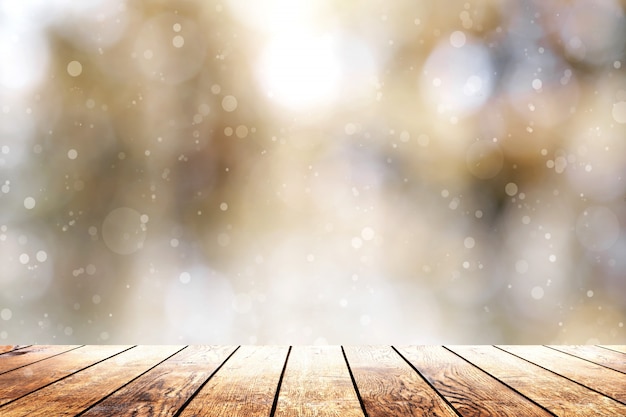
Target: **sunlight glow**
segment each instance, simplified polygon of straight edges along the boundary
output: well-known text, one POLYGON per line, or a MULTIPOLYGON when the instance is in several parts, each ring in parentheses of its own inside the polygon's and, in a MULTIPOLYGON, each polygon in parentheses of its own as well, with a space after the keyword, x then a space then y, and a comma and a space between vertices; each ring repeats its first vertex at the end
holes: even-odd
POLYGON ((284 106, 296 110, 301 110, 329 103, 336 97, 341 76, 341 67, 336 55, 332 39, 329 35, 323 36, 307 33, 293 33, 274 38, 268 45, 263 53, 259 67, 259 76, 262 87, 269 97, 284 106))
POLYGON ((295 30, 304 26, 310 23, 315 14, 315 10, 321 5, 305 0, 263 0, 251 2, 246 0, 228 0, 227 3, 236 18, 247 26, 266 33, 281 34, 295 30))

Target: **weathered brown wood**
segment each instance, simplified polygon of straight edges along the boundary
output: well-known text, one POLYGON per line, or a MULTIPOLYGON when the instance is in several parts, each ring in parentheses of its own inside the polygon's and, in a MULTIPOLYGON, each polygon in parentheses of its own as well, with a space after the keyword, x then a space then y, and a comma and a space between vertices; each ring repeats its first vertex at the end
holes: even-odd
POLYGON ((512 346, 499 346, 499 348, 531 362, 544 368, 589 387, 623 403, 626 403, 626 375, 611 369, 606 368, 572 356, 565 353, 556 351, 543 346, 512 346))
POLYGON ((450 417, 457 416, 456 412, 443 399, 435 390, 390 347, 351 346, 343 348, 366 410, 369 417, 414 416, 441 416, 450 417))
POLYGON ((236 348, 232 346, 189 346, 171 357, 103 400, 82 415, 86 417, 103 416, 173 416, 228 357, 236 348))
POLYGON ((519 392, 535 401, 558 416, 587 417, 626 416, 626 406, 613 399, 588 389, 578 384, 497 348, 492 346, 453 346, 449 348, 519 392))
MULTIPOLYGON (((0 409, 3 417, 30 416, 34 417, 65 416, 74 416, 118 389, 122 386, 181 349, 183 346, 137 346, 61 380, 53 384, 34 392, 11 403, 0 409)), ((61 356, 68 356, 71 352, 61 356)))
POLYGON ((80 347, 79 345, 37 345, 17 350, 11 350, 0 356, 0 374, 22 367, 29 364, 37 362, 80 347))
POLYGON ((278 399, 275 416, 336 416, 347 417, 364 415, 359 402, 346 364, 339 346, 322 346, 318 347, 306 346, 294 346, 290 353, 278 399))
POLYGON ((593 346, 583 345, 579 346, 559 345, 551 345, 550 348, 576 356, 605 367, 624 373, 626 373, 626 354, 610 350, 597 346, 593 346))
POLYGON ((521 395, 511 390, 503 384, 453 353, 440 346, 411 346, 398 348, 399 352, 449 401, 462 416, 516 416, 537 416, 546 417, 551 416, 548 412, 521 395))
POLYGON ((0 345, 0 355, 2 355, 8 352, 24 348, 24 347, 28 347, 30 345, 0 345))
POLYGON ((572 416, 626 416, 626 405, 611 397, 621 398, 626 385, 626 373, 619 372, 625 365, 626 354, 620 352, 621 346, 415 346, 398 348, 399 353, 391 347, 345 347, 293 347, 277 347, 139 346, 33 346, 28 348, 21 346, 19 350, 6 348, 0 355, 0 389, 0 416, 131 416, 324 416, 363 416, 365 409, 369 417, 388 416, 572 416))
POLYGON ((601 347, 611 350, 623 353, 626 353, 626 345, 602 345, 601 347))
POLYGON ((202 416, 222 416, 227 417, 234 416, 269 416, 276 393, 278 383, 287 355, 288 347, 276 347, 266 346, 260 347, 242 346, 207 383, 182 412, 181 417, 202 416))
MULTIPOLYGON (((0 405, 5 404, 91 365, 123 351, 132 346, 85 346, 45 360, 28 365, 0 375, 0 405)), ((4 417, 4 410, 0 409, 4 417)))

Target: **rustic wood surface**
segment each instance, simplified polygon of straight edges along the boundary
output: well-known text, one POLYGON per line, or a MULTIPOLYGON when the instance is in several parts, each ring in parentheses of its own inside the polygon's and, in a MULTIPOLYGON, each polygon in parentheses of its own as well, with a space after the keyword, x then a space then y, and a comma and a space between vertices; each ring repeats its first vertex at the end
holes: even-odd
POLYGON ((621 372, 626 374, 626 361, 623 360, 623 356, 621 353, 608 349, 596 346, 548 346, 551 348, 566 353, 570 354, 575 357, 579 357, 593 363, 607 367, 621 372))
POLYGON ((34 346, 0 346, 0 416, 290 416, 443 416, 626 416, 626 348, 620 346, 314 346, 34 346))
POLYGON ((278 398, 275 415, 288 417, 295 416, 318 416, 322 415, 342 417, 364 416, 342 352, 340 346, 295 346, 291 350, 278 398))
POLYGON ((526 398, 512 390, 505 385, 443 347, 437 346, 411 346, 397 349, 432 385, 439 392, 453 405, 462 416, 509 416, 548 417, 549 413, 526 398))
POLYGON ((0 363, 0 374, 46 359, 79 347, 80 346, 47 345, 49 346, 32 346, 8 351, 3 354, 3 359, 0 363))
MULTIPOLYGON (((36 362, 31 364, 0 375, 0 405, 4 405, 57 381, 119 353, 132 346, 87 346, 78 349, 72 350, 62 355, 58 355, 42 361, 36 362)), ((0 362, 7 360, 6 354, 0 357, 0 362)), ((6 408, 0 408, 0 412, 4 417, 6 408)))
MULTIPOLYGON (((593 417, 620 416, 626 416, 626 405, 571 380, 563 377, 499 348, 490 346, 453 346, 452 350, 473 364, 545 408, 558 416, 593 417)), ((621 385, 626 385, 626 379, 623 375, 621 385)), ((530 348, 534 346, 526 346, 519 349, 530 348)), ((530 356, 524 352, 523 357, 530 356)))
POLYGON ((175 414, 185 403, 211 376, 222 364, 235 349, 235 347, 190 346, 178 352, 127 385, 121 388, 85 412, 83 416, 169 416, 175 414))
POLYGON ((626 384, 624 384, 624 374, 567 354, 549 349, 543 346, 504 346, 500 348, 506 351, 544 368, 581 384, 619 401, 626 404, 626 384))
POLYGON ((395 415, 410 416, 456 416, 454 410, 438 393, 433 390, 420 374, 419 374, 390 347, 349 346, 345 348, 345 353, 368 415, 372 417, 395 415))
POLYGON ((0 354, 4 354, 4 353, 23 348, 23 347, 27 347, 29 345, 0 345, 0 354))
POLYGON ((103 398, 110 394, 184 347, 160 346, 139 346, 114 355, 109 361, 101 361, 97 363, 17 400, 3 407, 0 411, 3 417, 24 416, 40 416, 45 417, 67 415, 76 415, 103 398))
POLYGON ((607 349, 612 350, 623 353, 626 353, 626 345, 613 345, 609 346, 601 346, 607 349))
POLYGON ((222 369, 200 390, 198 394, 182 412, 181 417, 200 416, 222 416, 226 417, 235 416, 269 416, 271 411, 281 373, 288 351, 287 347, 263 347, 242 346, 235 353, 224 365, 222 369))

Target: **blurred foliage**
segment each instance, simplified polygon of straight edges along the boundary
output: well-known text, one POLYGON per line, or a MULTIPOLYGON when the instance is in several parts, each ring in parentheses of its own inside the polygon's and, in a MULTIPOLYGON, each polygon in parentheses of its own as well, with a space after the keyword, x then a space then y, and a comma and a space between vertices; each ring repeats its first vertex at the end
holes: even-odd
POLYGON ((626 234, 626 77, 624 4, 613 0, 420 2, 267 0, 183 1, 8 1, 0 6, 0 339, 13 343, 391 343, 626 343, 626 234))

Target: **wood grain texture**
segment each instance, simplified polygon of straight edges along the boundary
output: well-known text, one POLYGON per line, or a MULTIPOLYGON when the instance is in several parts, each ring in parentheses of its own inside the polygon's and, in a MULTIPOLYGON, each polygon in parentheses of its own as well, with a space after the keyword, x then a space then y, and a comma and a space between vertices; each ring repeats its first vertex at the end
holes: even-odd
POLYGON ((288 347, 279 347, 265 346, 261 347, 247 346, 242 346, 235 353, 208 382, 181 413, 181 417, 202 416, 222 416, 226 417, 245 416, 269 416, 271 411, 279 380, 287 355, 288 347))
POLYGON ((390 347, 351 346, 343 348, 366 410, 369 417, 402 416, 441 416, 450 417, 457 416, 456 412, 450 407, 436 391, 390 347))
POLYGON ((122 352, 108 360, 100 362, 77 373, 19 399, 0 409, 3 417, 29 416, 33 417, 66 416, 74 416, 119 388, 184 347, 182 346, 138 346, 122 352))
POLYGON ((8 403, 58 380, 132 347, 130 346, 85 346, 45 360, 28 365, 0 375, 0 405, 8 403))
POLYGON ((579 357, 602 366, 624 373, 626 373, 626 354, 610 350, 597 346, 581 346, 551 345, 550 348, 579 357))
POLYGON ((481 370, 441 346, 412 346, 408 347, 399 347, 398 351, 453 405, 460 415, 465 417, 494 416, 529 416, 546 417, 551 416, 548 412, 521 395, 511 390, 506 386, 481 370))
POLYGON ((173 355, 158 366, 149 371, 103 400, 81 415, 87 417, 104 416, 173 416, 228 357, 235 350, 235 346, 189 346, 173 355))
POLYGON ((33 346, 7 347, 0 355, 0 364, 7 371, 0 374, 0 416, 213 416, 438 416, 442 417, 545 416, 626 416, 626 405, 608 395, 619 398, 626 384, 626 373, 618 371, 624 367, 626 354, 619 351, 620 346, 411 346, 398 348, 378 346, 273 347, 195 346, 103 346, 33 346))
POLYGON ((602 345, 601 347, 611 350, 619 352, 624 353, 626 354, 626 345, 602 345))
POLYGON ((283 417, 300 416, 335 416, 347 417, 358 416, 363 417, 364 413, 361 408, 341 350, 339 346, 294 346, 290 354, 279 394, 275 416, 283 417))
POLYGON ((28 345, 0 345, 0 355, 9 352, 26 347, 30 346, 28 345))
POLYGON ((578 384, 497 348, 492 346, 453 346, 449 348, 519 392, 540 404, 558 416, 589 417, 626 416, 626 406, 613 399, 585 388, 578 384))
POLYGON ((498 346, 499 348, 531 362, 544 368, 584 385, 623 403, 626 403, 626 375, 621 373, 570 355, 550 349, 544 346, 498 346))
POLYGON ((11 350, 0 356, 0 374, 2 374, 29 364, 37 362, 80 347, 79 345, 38 345, 24 348, 17 350, 11 350))

